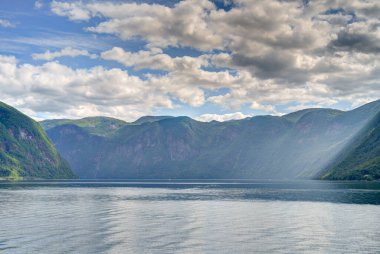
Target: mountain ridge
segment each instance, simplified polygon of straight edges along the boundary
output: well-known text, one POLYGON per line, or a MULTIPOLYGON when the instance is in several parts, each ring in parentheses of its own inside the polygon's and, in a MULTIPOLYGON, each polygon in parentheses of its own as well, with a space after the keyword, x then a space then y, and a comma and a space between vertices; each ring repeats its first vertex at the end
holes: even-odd
POLYGON ((82 127, 74 128, 62 124, 46 130, 59 150, 82 178, 264 178, 287 179, 320 177, 357 135, 376 114, 380 109, 380 101, 376 101, 353 110, 343 111, 332 109, 310 109, 294 112, 284 116, 258 116, 226 122, 201 122, 185 116, 179 117, 148 117, 148 121, 141 121, 137 123, 128 123, 120 127, 111 135, 95 135, 82 127))

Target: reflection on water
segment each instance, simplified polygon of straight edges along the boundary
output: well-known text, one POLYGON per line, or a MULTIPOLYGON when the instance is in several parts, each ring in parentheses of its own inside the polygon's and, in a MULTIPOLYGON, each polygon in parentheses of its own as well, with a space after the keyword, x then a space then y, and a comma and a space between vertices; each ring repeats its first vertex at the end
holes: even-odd
POLYGON ((90 181, 70 182, 57 182, 0 183, 0 253, 232 253, 272 252, 288 253, 380 253, 380 247, 380 198, 380 183, 354 183, 307 181, 293 182, 255 181, 237 182, 233 181, 141 182, 100 182, 90 181))

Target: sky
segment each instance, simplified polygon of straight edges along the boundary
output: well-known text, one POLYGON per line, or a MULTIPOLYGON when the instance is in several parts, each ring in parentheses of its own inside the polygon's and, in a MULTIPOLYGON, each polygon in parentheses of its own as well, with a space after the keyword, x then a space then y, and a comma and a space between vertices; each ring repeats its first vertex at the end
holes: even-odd
POLYGON ((0 0, 0 100, 13 106, 37 120, 63 118, 81 118, 89 116, 107 116, 132 121, 144 115, 186 115, 202 121, 218 120, 222 121, 266 114, 279 115, 310 107, 325 107, 348 110, 380 98, 380 0, 330 0, 325 1, 299 0, 160 0, 132 1, 0 0))

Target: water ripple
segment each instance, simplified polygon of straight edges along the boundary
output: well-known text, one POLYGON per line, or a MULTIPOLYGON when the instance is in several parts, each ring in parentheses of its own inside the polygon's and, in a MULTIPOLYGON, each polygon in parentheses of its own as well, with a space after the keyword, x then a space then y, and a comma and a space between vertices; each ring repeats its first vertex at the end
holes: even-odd
POLYGON ((380 188, 372 185, 350 184, 345 189, 341 183, 331 185, 311 182, 306 184, 259 182, 249 187, 236 185, 225 187, 215 184, 179 187, 172 184, 165 187, 150 186, 138 187, 120 183, 116 184, 107 182, 102 184, 86 184, 81 187, 80 183, 59 185, 59 183, 40 184, 5 185, 0 183, 0 253, 162 253, 357 253, 380 253, 380 206, 376 205, 380 203, 380 188))

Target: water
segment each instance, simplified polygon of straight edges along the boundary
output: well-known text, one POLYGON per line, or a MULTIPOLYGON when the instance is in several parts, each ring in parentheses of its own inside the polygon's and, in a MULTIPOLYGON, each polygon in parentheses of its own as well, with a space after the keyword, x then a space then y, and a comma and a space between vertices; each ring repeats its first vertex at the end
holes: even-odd
POLYGON ((0 183, 0 253, 165 253, 354 253, 380 253, 380 183, 354 183, 307 181, 292 182, 282 181, 147 181, 101 181, 67 181, 63 182, 42 182, 0 183))

